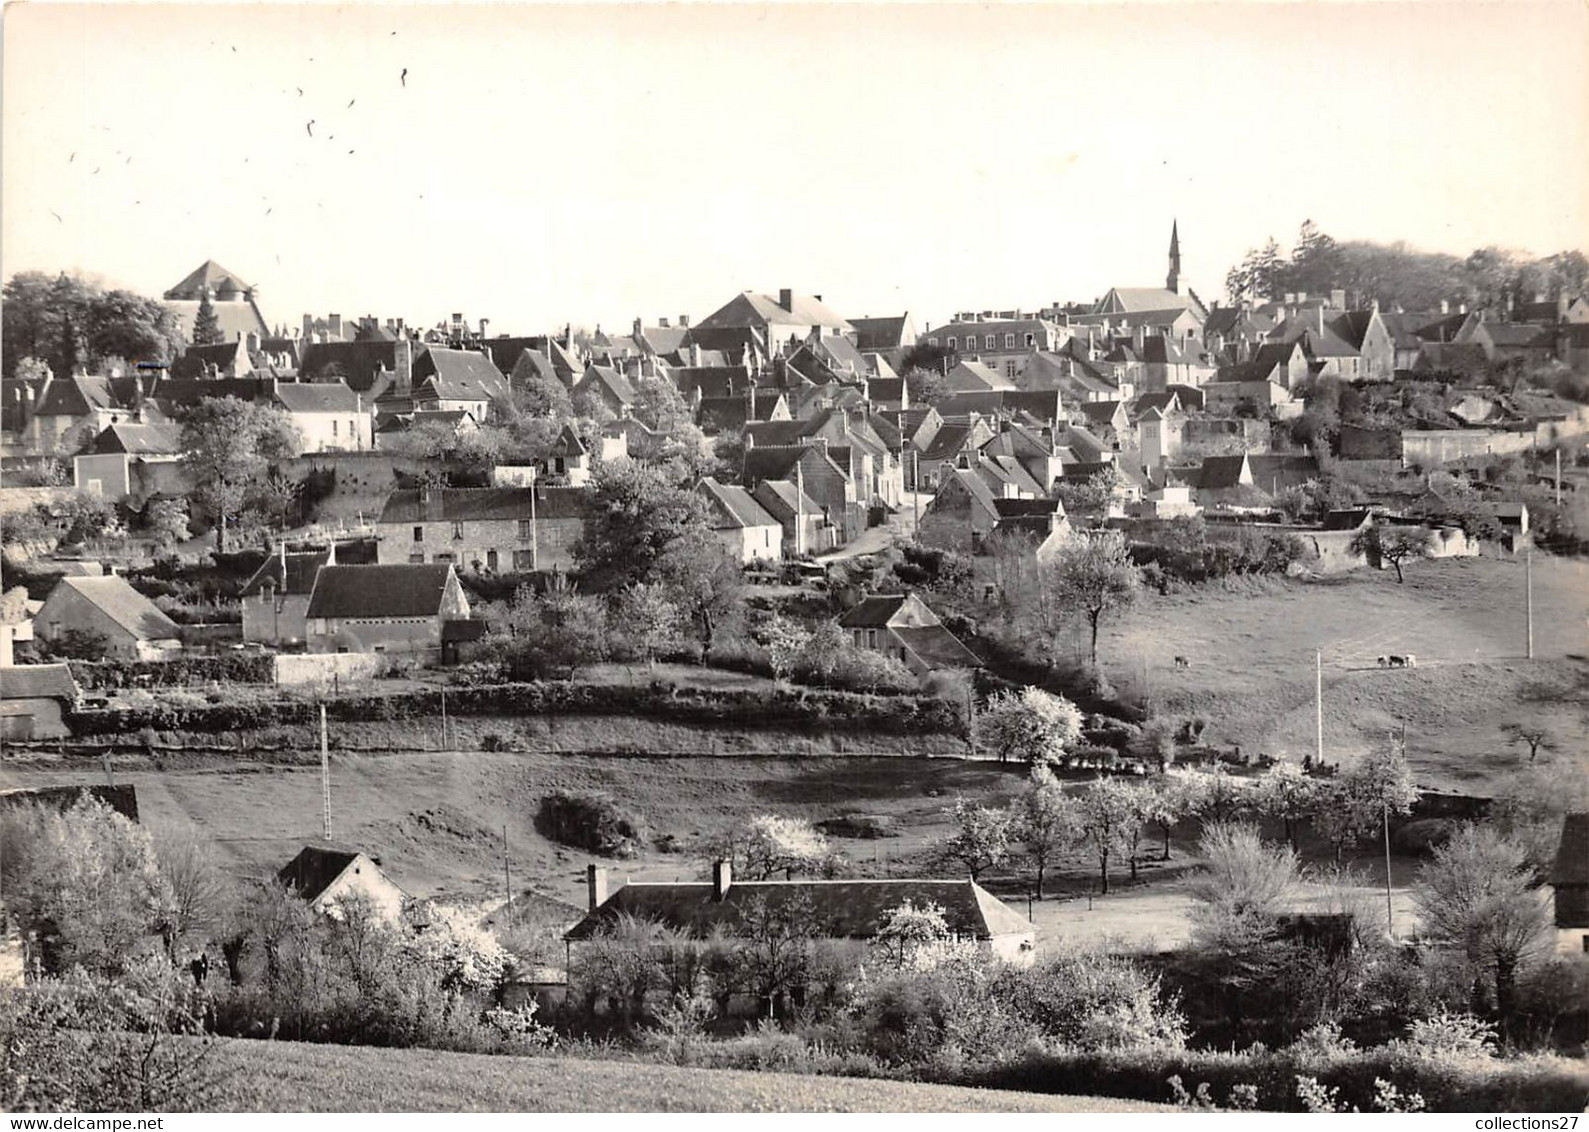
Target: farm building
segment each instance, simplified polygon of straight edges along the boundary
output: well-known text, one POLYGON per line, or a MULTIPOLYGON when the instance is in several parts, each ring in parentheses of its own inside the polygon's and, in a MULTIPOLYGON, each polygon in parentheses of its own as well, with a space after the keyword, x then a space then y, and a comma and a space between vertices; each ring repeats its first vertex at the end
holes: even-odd
POLYGON ((870 595, 839 618, 839 626, 849 632, 856 647, 878 652, 898 660, 918 677, 935 670, 981 668, 982 663, 954 634, 944 627, 935 613, 913 594, 870 595))
POLYGON ((77 700, 77 688, 67 663, 0 667, 0 739, 15 741, 63 737, 70 734, 64 718, 77 700))
POLYGON ((469 604, 451 564, 406 564, 392 565, 321 566, 317 572, 306 612, 308 651, 324 653, 345 652, 421 652, 442 650, 446 623, 469 620, 469 604))
POLYGON ((1558 852, 1550 878, 1553 894, 1557 949, 1562 954, 1589 954, 1589 812, 1575 812, 1565 815, 1558 852))
POLYGON ((60 642, 72 633, 102 637, 104 656, 130 660, 160 659, 181 648, 180 633, 176 623, 119 575, 94 577, 64 576, 48 595, 35 618, 35 635, 43 641, 60 642))
POLYGON ((316 914, 341 918, 340 902, 350 898, 364 898, 384 920, 396 923, 408 895, 383 873, 377 861, 358 851, 307 846, 277 874, 282 883, 308 903, 316 914))

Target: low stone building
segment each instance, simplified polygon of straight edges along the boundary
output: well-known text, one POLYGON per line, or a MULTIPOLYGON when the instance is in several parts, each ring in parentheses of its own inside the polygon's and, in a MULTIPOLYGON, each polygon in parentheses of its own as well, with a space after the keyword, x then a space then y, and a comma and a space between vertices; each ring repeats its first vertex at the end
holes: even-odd
POLYGON ((76 702, 78 690, 67 663, 2 667, 0 671, 0 739, 16 741, 65 737, 71 733, 64 719, 76 702))
POLYGON ((877 652, 899 661, 918 678, 934 671, 981 668, 983 662, 944 626, 935 613, 913 594, 867 596, 839 618, 838 625, 848 632, 855 647, 877 652))
POLYGON ((307 846, 290 862, 279 871, 278 878, 289 890, 308 903, 315 914, 340 919, 344 915, 343 904, 350 899, 362 899, 384 922, 397 923, 408 895, 383 873, 378 861, 358 851, 307 846))
POLYGON ((245 642, 265 644, 277 647, 290 647, 304 644, 307 639, 307 609, 319 567, 336 564, 335 545, 325 550, 289 553, 283 542, 276 553, 266 559, 240 591, 243 637, 245 642))
POLYGON ((452 564, 463 570, 498 573, 569 570, 574 566, 573 549, 582 536, 590 498, 588 489, 572 487, 495 487, 483 488, 397 490, 389 496, 376 524, 379 537, 378 560, 380 564, 419 563, 452 564))
POLYGON ((96 577, 63 577, 52 589, 34 619, 36 638, 58 644, 74 634, 95 636, 103 640, 104 657, 138 661, 165 658, 181 648, 180 630, 176 624, 146 597, 136 591, 122 576, 111 575, 96 577))
POLYGON ((449 622, 469 620, 470 607, 451 564, 403 564, 393 565, 322 566, 317 573, 306 611, 306 643, 309 652, 437 653, 442 651, 445 627, 449 622))

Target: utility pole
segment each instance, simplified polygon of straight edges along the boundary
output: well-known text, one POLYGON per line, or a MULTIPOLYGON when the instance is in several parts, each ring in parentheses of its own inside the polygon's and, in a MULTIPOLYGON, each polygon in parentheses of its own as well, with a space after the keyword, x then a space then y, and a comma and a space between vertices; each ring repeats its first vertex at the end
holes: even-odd
POLYGON ((1531 661, 1534 657, 1533 610, 1532 591, 1532 553, 1531 549, 1526 553, 1525 562, 1525 589, 1527 634, 1526 657, 1531 661))
POLYGON ((1388 821, 1388 801, 1382 803, 1382 816, 1384 836, 1385 870, 1385 890, 1387 914, 1387 933, 1394 940, 1394 918, 1392 898, 1390 839, 1388 821))
POLYGON ((1322 770, 1324 760, 1323 719, 1322 694, 1322 649, 1316 649, 1316 760, 1322 770))
POLYGON ((326 707, 323 702, 320 706, 320 740, 323 816, 323 838, 328 841, 332 838, 331 810, 331 794, 329 772, 329 757, 326 707))
POLYGON ((441 688, 440 693, 441 727, 441 750, 445 751, 449 749, 448 734, 447 715, 445 699, 445 688, 441 688))
POLYGON ((913 512, 915 528, 919 531, 920 510, 919 497, 920 493, 919 474, 919 449, 912 448, 912 455, 913 459, 912 484, 913 512))
POLYGON ((1555 505, 1559 508, 1561 504, 1561 451, 1559 445, 1555 450, 1555 479, 1554 490, 1555 505))
POLYGON ((531 540, 531 566, 532 572, 538 572, 538 524, 536 520, 536 498, 537 490, 532 478, 531 483, 530 508, 531 540))

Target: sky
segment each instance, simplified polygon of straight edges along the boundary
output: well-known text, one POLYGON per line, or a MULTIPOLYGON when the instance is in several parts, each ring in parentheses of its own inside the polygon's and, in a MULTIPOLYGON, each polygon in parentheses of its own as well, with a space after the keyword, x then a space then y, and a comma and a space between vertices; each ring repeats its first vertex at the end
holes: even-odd
POLYGON ((1461 254, 1489 243, 1542 254, 1589 245, 1589 11, 1581 2, 1381 3, 858 5, 275 6, 11 5, 5 11, 0 272, 78 270, 155 295, 210 258, 256 286, 267 321, 297 326, 306 311, 434 324, 456 311, 508 334, 710 313, 741 290, 817 293, 847 317, 912 313, 919 328, 966 309, 1025 308, 1098 297, 1111 286, 1162 286, 1171 220, 1179 221, 1185 280, 1209 301, 1242 251, 1272 235, 1286 248, 1306 217, 1337 238, 1394 241, 1461 254))

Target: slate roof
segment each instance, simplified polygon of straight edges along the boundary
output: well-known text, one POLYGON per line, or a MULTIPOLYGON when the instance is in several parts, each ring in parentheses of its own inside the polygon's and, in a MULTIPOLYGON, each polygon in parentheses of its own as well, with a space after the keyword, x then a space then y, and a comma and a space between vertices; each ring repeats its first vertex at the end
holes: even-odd
POLYGON ((735 297, 722 307, 697 323, 693 330, 704 331, 777 325, 820 326, 845 331, 852 330, 851 324, 819 300, 811 296, 796 294, 791 295, 791 309, 782 308, 776 296, 746 291, 735 297))
POLYGON ((268 581, 278 593, 307 596, 312 590, 318 569, 329 561, 331 555, 329 550, 306 552, 290 552, 285 555, 285 571, 283 567, 283 555, 269 554, 239 592, 239 597, 250 597, 260 592, 268 581))
POLYGON ((741 529, 778 525, 779 521, 767 512, 743 486, 719 483, 715 478, 709 476, 703 478, 697 486, 697 492, 708 500, 714 518, 713 529, 741 529))
POLYGON ((1325 531, 1346 531, 1355 530, 1362 526, 1372 518, 1372 511, 1367 509, 1353 508, 1327 511, 1320 528, 1325 531))
POLYGON ((901 316, 889 317, 851 319, 850 323, 856 333, 856 343, 861 351, 880 351, 892 349, 905 345, 905 332, 909 323, 909 312, 901 316))
POLYGON ((1240 479, 1246 457, 1241 455, 1205 456, 1196 477, 1196 487, 1203 490, 1220 490, 1231 489, 1241 486, 1240 479))
POLYGON ((449 349, 431 346, 414 362, 413 381, 416 387, 428 383, 441 400, 482 400, 505 403, 510 396, 506 380, 498 369, 482 354, 473 351, 449 349))
POLYGON ((894 627, 889 630, 914 654, 931 669, 958 668, 981 668, 984 664, 953 633, 941 625, 916 627, 894 627))
POLYGON ((555 369, 549 356, 540 349, 529 347, 525 347, 520 350, 511 367, 510 385, 514 382, 528 382, 533 376, 546 380, 558 380, 555 369))
MULTIPOLYGON (((337 341, 321 343, 310 342, 303 345, 298 374, 304 378, 317 377, 333 365, 340 367, 347 386, 358 392, 369 392, 376 382, 378 373, 383 370, 396 372, 399 344, 395 342, 365 341, 351 342, 337 341)), ((407 348, 414 349, 411 343, 407 348)))
POLYGON ((624 374, 611 367, 592 364, 586 367, 584 374, 573 388, 573 393, 578 397, 590 392, 592 386, 599 386, 607 392, 612 399, 623 405, 631 404, 637 397, 635 386, 624 374))
POLYGON ((139 640, 168 640, 180 637, 178 626, 148 598, 138 592, 121 575, 63 577, 57 584, 75 591, 98 608, 120 627, 139 640))
POLYGON ((52 377, 38 386, 37 402, 30 413, 40 416, 83 416, 94 410, 124 408, 131 406, 130 395, 135 392, 131 385, 121 388, 110 377, 73 375, 68 377, 52 377))
POLYGON ((703 366, 672 367, 668 373, 679 392, 688 399, 697 389, 703 398, 723 398, 742 391, 751 382, 743 367, 735 366, 703 366))
MULTIPOLYGON (((220 332, 228 341, 236 341, 240 335, 255 334, 262 339, 269 336, 269 329, 253 300, 226 300, 216 299, 211 302, 220 332)), ((192 340, 195 324, 201 303, 196 300, 166 300, 161 304, 171 311, 184 338, 192 340)))
POLYGON ((1486 322, 1481 324, 1483 330, 1492 343, 1498 347, 1525 348, 1551 348, 1554 343, 1554 335, 1549 329, 1525 323, 1498 323, 1486 322))
POLYGON ((1426 342, 1420 349, 1412 367, 1413 372, 1426 373, 1450 373, 1468 376, 1481 376, 1489 373, 1490 361, 1481 344, 1472 342, 1454 343, 1442 343, 1426 342))
POLYGON ((106 427, 95 439, 87 451, 91 454, 175 455, 181 452, 181 426, 171 422, 146 423, 116 422, 106 427))
POLYGON ((1161 392, 1153 392, 1142 394, 1132 403, 1130 410, 1140 419, 1151 409, 1157 410, 1162 416, 1180 408, 1179 395, 1173 391, 1166 390, 1161 392))
POLYGON ((1589 812, 1570 812, 1564 816, 1562 832, 1550 880, 1552 885, 1589 885, 1589 812))
POLYGON ((1116 416, 1122 406, 1123 402, 1115 400, 1109 401, 1093 401, 1083 402, 1077 405, 1080 412, 1090 421, 1101 426, 1112 426, 1116 416))
POLYGON ((945 386, 958 392, 1013 389, 1013 383, 997 373, 984 363, 973 360, 962 360, 946 375, 945 386))
POLYGON ((67 663, 8 666, 0 669, 0 699, 10 700, 33 699, 56 699, 70 703, 75 702, 78 690, 67 663))
POLYGON ((782 479, 766 479, 757 484, 752 493, 757 502, 780 521, 795 518, 799 513, 808 516, 822 515, 822 505, 806 494, 800 492, 794 482, 782 479))
POLYGON ((168 300, 199 300, 207 289, 216 292, 231 289, 241 292, 251 289, 250 285, 242 281, 241 277, 211 260, 207 260, 180 282, 165 292, 163 297, 168 300))
POLYGON ((1117 287, 1110 290, 1095 307, 1094 313, 1099 314, 1128 312, 1159 311, 1175 308, 1194 309, 1194 300, 1188 295, 1182 295, 1164 288, 1117 287))
POLYGON ((388 496, 377 523, 400 523, 515 520, 531 518, 531 492, 534 496, 534 514, 538 520, 584 518, 590 505, 590 493, 585 487, 488 487, 432 489, 427 503, 424 490, 414 489, 394 491, 388 496))
POLYGON ((276 384, 275 398, 288 413, 356 413, 363 410, 361 397, 342 382, 305 383, 301 382, 284 382, 276 384))
POLYGON ((402 564, 344 566, 332 565, 322 567, 317 573, 306 615, 310 618, 368 618, 372 619, 430 617, 438 615, 452 569, 450 564, 402 564))
POLYGON ((929 460, 951 458, 965 447, 969 442, 972 426, 968 424, 946 422, 936 432, 921 453, 921 457, 929 460))
POLYGON ((869 377, 867 384, 867 395, 872 402, 885 402, 900 403, 905 397, 906 383, 901 377, 869 377))
POLYGON ((171 366, 170 375, 179 378, 194 378, 206 376, 212 364, 222 370, 230 369, 241 359, 243 372, 249 372, 253 367, 242 340, 234 340, 204 345, 189 345, 171 366))
POLYGON ((874 594, 864 598, 840 617, 838 623, 842 628, 872 627, 885 627, 912 596, 908 594, 874 594))
POLYGON ((358 855, 356 852, 314 847, 304 847, 297 856, 279 871, 278 878, 305 901, 313 901, 323 893, 351 866, 358 855))
POLYGON ((861 880, 734 881, 720 901, 711 883, 631 883, 615 891, 607 901, 573 927, 564 938, 575 942, 592 938, 624 916, 661 922, 703 939, 715 928, 736 929, 751 904, 763 905, 773 912, 810 903, 810 922, 820 938, 865 940, 876 935, 894 909, 907 900, 918 906, 931 902, 942 907, 947 925, 958 935, 984 940, 1014 934, 1029 935, 1034 929, 1023 917, 970 880, 869 879, 861 880))

